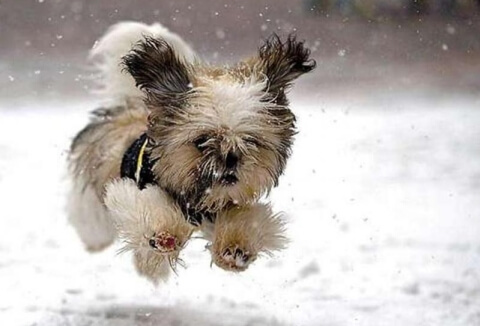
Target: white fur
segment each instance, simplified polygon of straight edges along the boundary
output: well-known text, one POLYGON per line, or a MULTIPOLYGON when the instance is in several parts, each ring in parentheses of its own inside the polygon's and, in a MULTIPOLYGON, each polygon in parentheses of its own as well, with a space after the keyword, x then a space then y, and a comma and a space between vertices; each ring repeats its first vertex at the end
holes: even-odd
POLYGON ((203 93, 207 96, 198 97, 201 102, 192 104, 203 107, 202 114, 197 117, 203 125, 210 125, 214 128, 219 125, 223 125, 237 132, 246 132, 250 131, 258 126, 258 112, 271 104, 262 99, 267 95, 264 90, 266 86, 266 81, 259 81, 258 77, 253 76, 243 81, 242 83, 225 78, 221 78, 216 80, 204 80, 205 86, 198 87, 194 90, 199 93, 203 93))
POLYGON ((123 251, 132 250, 134 255, 135 262, 138 272, 155 282, 166 277, 169 263, 175 265, 179 252, 175 251, 168 254, 160 254, 150 247, 149 240, 156 234, 166 231, 177 238, 182 247, 188 240, 195 228, 185 220, 181 211, 178 207, 160 187, 151 185, 142 190, 139 189, 134 181, 129 179, 121 179, 110 182, 106 187, 105 204, 118 231, 118 237, 124 241, 123 251))
POLYGON ((187 43, 176 34, 171 32, 166 28, 158 23, 150 25, 136 22, 121 22, 110 27, 106 34, 96 43, 90 52, 90 58, 95 60, 95 65, 98 70, 100 79, 99 82, 100 89, 97 91, 114 103, 121 103, 128 99, 129 100, 143 97, 141 91, 135 87, 134 79, 127 73, 122 71, 121 62, 121 58, 127 54, 137 42, 141 40, 146 36, 161 38, 168 42, 175 50, 179 58, 187 63, 193 63, 196 59, 195 53, 187 43))
POLYGON ((75 184, 72 188, 69 198, 68 206, 69 220, 76 230, 79 236, 89 251, 99 251, 113 243, 116 237, 116 230, 105 208, 99 199, 92 187, 88 186, 83 186, 86 184, 75 179, 75 184))

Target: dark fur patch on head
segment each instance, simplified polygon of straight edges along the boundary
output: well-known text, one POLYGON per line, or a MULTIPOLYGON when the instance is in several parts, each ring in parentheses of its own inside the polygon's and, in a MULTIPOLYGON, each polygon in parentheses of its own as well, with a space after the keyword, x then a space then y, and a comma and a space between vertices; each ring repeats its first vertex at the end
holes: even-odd
POLYGON ((190 88, 190 83, 189 68, 178 57, 171 45, 162 39, 158 39, 150 37, 146 37, 143 41, 138 42, 134 47, 129 54, 123 57, 123 63, 127 71, 132 75, 135 80, 137 87, 144 91, 147 96, 146 103, 149 106, 160 106, 169 107, 182 105, 185 101, 190 88))
POLYGON ((259 50, 260 69, 268 79, 267 90, 272 96, 272 98, 277 104, 284 105, 288 104, 285 94, 285 90, 291 86, 291 82, 303 74, 312 71, 316 66, 316 61, 310 58, 310 50, 304 47, 304 41, 297 41, 295 36, 291 34, 284 43, 277 34, 273 34, 266 40, 264 45, 259 50))

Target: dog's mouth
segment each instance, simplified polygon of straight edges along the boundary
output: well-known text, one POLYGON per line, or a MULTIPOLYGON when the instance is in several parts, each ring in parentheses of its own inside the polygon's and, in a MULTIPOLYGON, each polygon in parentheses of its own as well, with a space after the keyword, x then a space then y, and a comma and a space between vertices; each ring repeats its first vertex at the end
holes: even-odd
POLYGON ((233 173, 225 173, 220 180, 221 184, 227 186, 231 186, 235 185, 238 181, 238 180, 237 176, 233 173))

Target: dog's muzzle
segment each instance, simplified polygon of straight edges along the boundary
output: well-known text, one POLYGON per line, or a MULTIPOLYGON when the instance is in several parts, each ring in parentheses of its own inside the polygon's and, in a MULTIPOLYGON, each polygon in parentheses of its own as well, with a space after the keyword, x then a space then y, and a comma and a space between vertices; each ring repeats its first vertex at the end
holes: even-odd
POLYGON ((225 173, 224 173, 220 180, 222 184, 223 185, 227 186, 231 186, 235 185, 238 181, 238 179, 234 171, 229 171, 225 173))

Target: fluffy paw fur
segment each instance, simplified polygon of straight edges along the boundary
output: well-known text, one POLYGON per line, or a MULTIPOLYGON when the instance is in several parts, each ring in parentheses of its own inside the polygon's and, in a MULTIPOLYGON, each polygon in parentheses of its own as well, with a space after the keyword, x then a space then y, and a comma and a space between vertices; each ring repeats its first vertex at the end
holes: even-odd
POLYGON ((133 250, 135 263, 139 273, 149 278, 155 282, 167 275, 168 265, 174 268, 178 260, 179 252, 186 244, 194 230, 193 226, 186 221, 176 203, 171 200, 165 192, 156 186, 148 186, 141 191, 133 180, 125 179, 113 180, 106 188, 105 202, 118 233, 119 238, 123 240, 124 244, 122 251, 133 250))
POLYGON ((250 264, 262 253, 270 255, 274 251, 283 249, 288 241, 284 235, 284 222, 279 214, 273 214, 269 205, 257 203, 251 206, 241 207, 236 207, 222 213, 218 216, 214 224, 210 224, 204 228, 204 234, 213 242, 209 246, 212 256, 213 261, 216 265, 225 270, 238 272, 246 270, 250 264))

